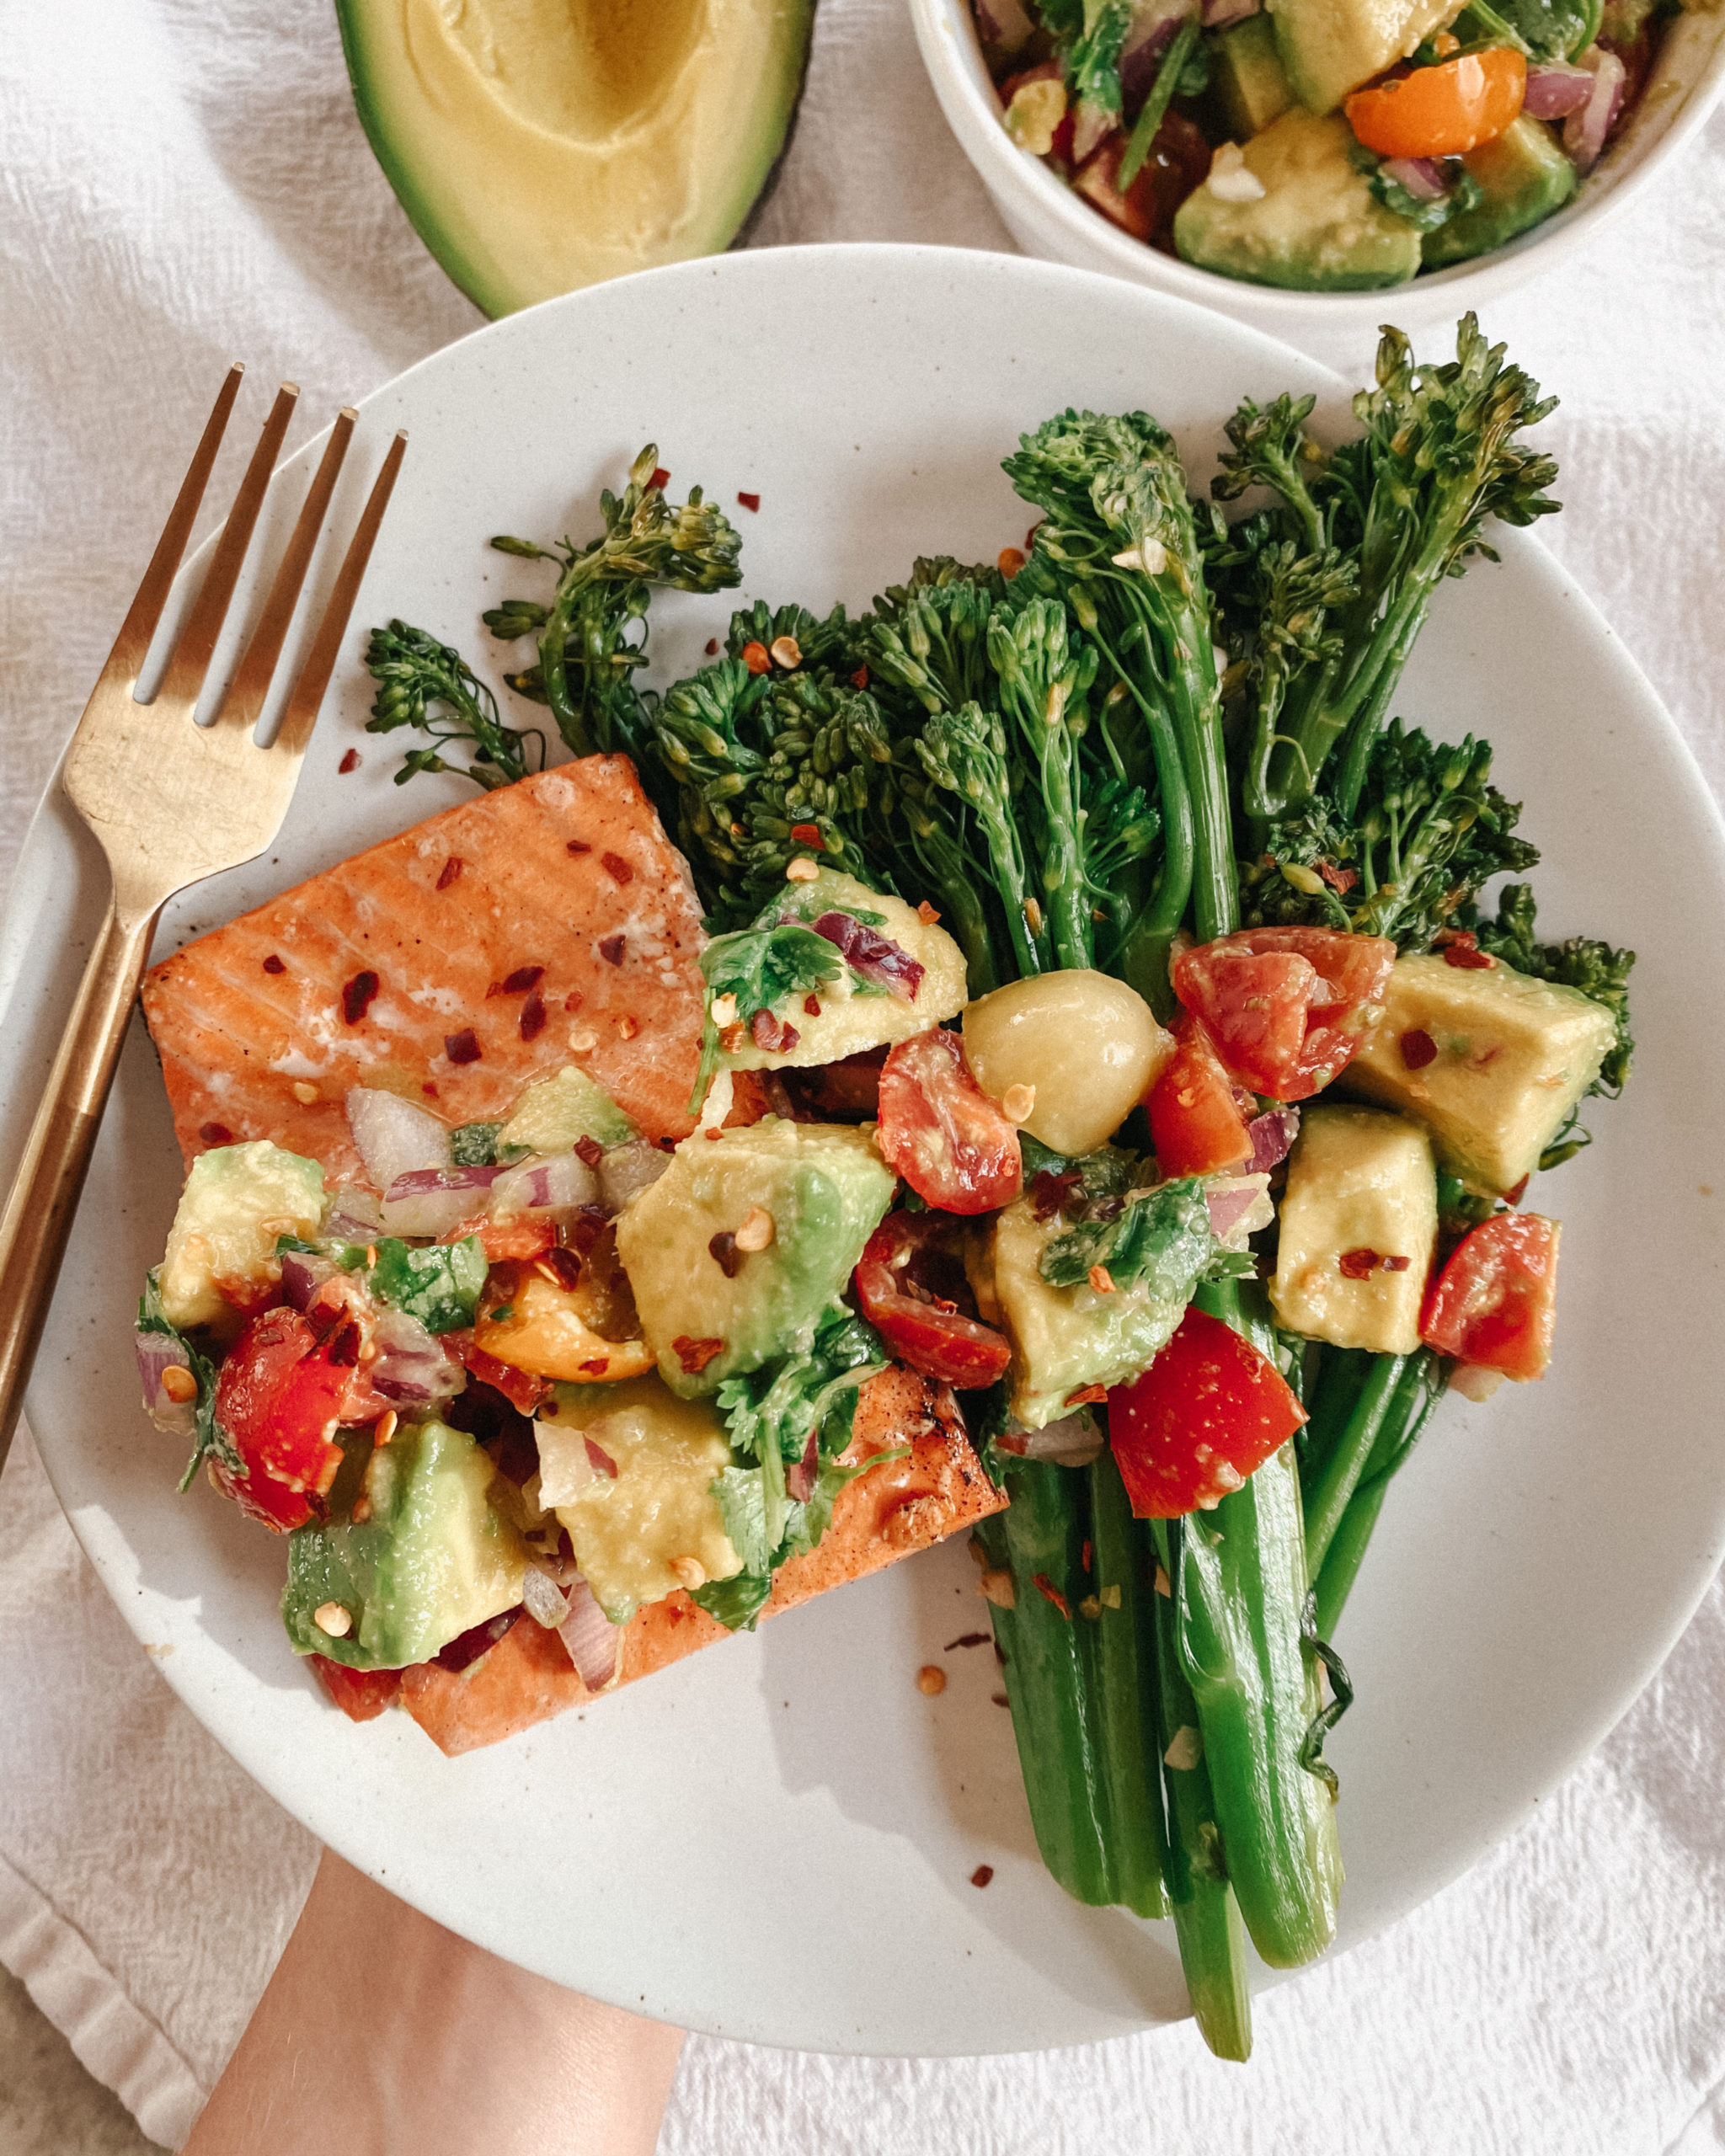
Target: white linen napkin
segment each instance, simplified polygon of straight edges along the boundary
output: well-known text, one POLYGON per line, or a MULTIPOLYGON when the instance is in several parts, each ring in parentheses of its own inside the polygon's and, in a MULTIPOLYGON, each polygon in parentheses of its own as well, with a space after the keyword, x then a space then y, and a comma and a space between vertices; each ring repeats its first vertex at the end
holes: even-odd
MULTIPOLYGON (((1476 1871, 1382 1938, 1263 2000, 1251 2068, 1217 2067, 1187 2026, 1081 2050, 968 2062, 807 2057, 697 2038, 686 2049, 661 2145, 668 2156, 748 2148, 755 2156, 1027 2156, 1071 2150, 1278 2156, 1322 2145, 1336 2156, 1725 2156, 1725 1593, 1717 1586, 1669 1666, 1600 1751, 1476 1871)), ((213 379, 232 355, 301 382, 313 411, 362 392, 478 321, 413 237, 357 127, 328 12, 245 0, 61 0, 0 8, 0 126, 5 143, 0 397, 7 436, 0 717, 0 852, 8 863, 127 600, 213 379)), ((314 1844, 236 1769, 163 1684, 83 1562, 24 1432, 0 1484, 0 1956, 155 2141, 178 2147, 248 2015, 311 1877, 314 1844)), ((1604 608, 1678 717, 1717 791, 1725 778, 1725 707, 1717 690, 1725 490, 1725 118, 1717 116, 1692 153, 1574 265, 1490 311, 1485 326, 1566 401, 1549 430, 1570 510, 1546 535, 1604 608)), ((754 241, 900 239, 1002 248, 1006 237, 928 92, 900 0, 824 0, 798 137, 754 241)))

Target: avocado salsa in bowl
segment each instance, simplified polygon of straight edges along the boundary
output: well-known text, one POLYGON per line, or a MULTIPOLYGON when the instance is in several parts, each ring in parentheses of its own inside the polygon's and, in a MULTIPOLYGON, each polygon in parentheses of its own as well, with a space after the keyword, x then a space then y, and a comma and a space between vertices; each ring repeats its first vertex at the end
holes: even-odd
POLYGON ((1377 303, 1355 296, 1418 281, 1444 312, 1519 280, 1590 228, 1702 121, 1725 77, 1719 19, 1658 0, 1522 0, 1504 8, 1418 0, 1375 7, 1348 0, 1113 0, 1082 7, 1055 0, 912 0, 924 56, 947 115, 1019 243, 1033 252, 1165 287, 1246 318, 1328 328, 1376 326, 1377 303))

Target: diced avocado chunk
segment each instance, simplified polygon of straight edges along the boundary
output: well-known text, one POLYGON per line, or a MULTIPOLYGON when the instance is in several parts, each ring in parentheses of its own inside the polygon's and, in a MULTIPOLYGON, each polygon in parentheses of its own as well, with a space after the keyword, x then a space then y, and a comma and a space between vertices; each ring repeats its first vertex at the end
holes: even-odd
POLYGON ((1466 153, 1462 164, 1482 189, 1482 199, 1473 209, 1460 212, 1426 234, 1422 246, 1424 265, 1436 269, 1488 252, 1551 216, 1574 194, 1578 183, 1576 168, 1547 124, 1522 113, 1503 135, 1466 153))
POLYGON ((1293 92, 1278 50, 1274 21, 1261 11, 1224 29, 1210 40, 1211 88, 1228 136, 1242 140, 1263 131, 1294 102, 1293 92))
POLYGON ((1007 1207, 996 1220, 988 1251, 985 1289, 978 1302, 1006 1329, 1013 1351, 1009 1376, 1012 1411, 1023 1428, 1034 1431, 1075 1411, 1070 1396, 1092 1385, 1113 1385, 1142 1372, 1172 1337, 1187 1306, 1188 1295, 1158 1294, 1154 1280, 1100 1293, 1086 1281, 1058 1288, 1043 1278, 1039 1265, 1047 1244, 1067 1230, 1060 1218, 1040 1222, 1028 1196, 1007 1207))
POLYGON ((573 1065, 529 1087, 495 1137, 495 1157, 507 1159, 511 1148, 542 1155, 567 1151, 585 1136, 605 1148, 624 1144, 639 1134, 632 1121, 585 1072, 573 1065))
POLYGON ((626 1624, 640 1605, 738 1573, 742 1563, 727 1534, 713 1486, 731 1460, 721 1417, 710 1401, 679 1399, 654 1375, 623 1384, 561 1386, 535 1425, 541 1464, 539 1497, 569 1532, 576 1561, 608 1619, 626 1624), (590 1439, 617 1470, 613 1476, 587 1450, 590 1439))
POLYGON ((1244 166, 1264 189, 1252 200, 1224 200, 1205 182, 1193 190, 1175 214, 1173 233, 1177 251, 1185 260, 1234 278, 1297 290, 1342 291, 1383 288, 1408 280, 1421 267, 1421 237, 1416 227, 1379 203, 1352 156, 1355 138, 1343 119, 1317 117, 1295 106, 1243 147, 1244 166))
POLYGON ((1269 0, 1277 47, 1295 95, 1312 114, 1331 113, 1345 95, 1402 59, 1410 57, 1423 41, 1449 24, 1460 13, 1463 0, 1269 0))
MULTIPOLYGON (((748 936, 788 919, 809 926, 828 913, 843 913, 861 920, 876 936, 897 945, 924 970, 908 999, 873 981, 859 980, 832 946, 833 977, 812 994, 818 1010, 809 1010, 810 992, 799 989, 770 1006, 775 1016, 794 1028, 798 1038, 789 1050, 763 1050, 749 1038, 722 1056, 723 1067, 744 1070, 814 1067, 837 1061, 873 1047, 897 1043, 935 1027, 962 1010, 968 997, 964 953, 953 937, 898 898, 875 893, 857 880, 832 868, 824 868, 810 882, 791 885, 757 921, 748 936)), ((716 943, 703 964, 710 980, 716 979, 710 959, 722 948, 716 943)), ((754 1014, 740 1007, 738 1017, 745 1022, 754 1014)))
POLYGON ((297 1529, 290 1537, 288 1581, 281 1608, 295 1652, 318 1653, 355 1668, 393 1668, 425 1661, 467 1630, 514 1607, 521 1598, 526 1555, 519 1536, 489 1502, 494 1465, 473 1437, 433 1420, 399 1428, 388 1444, 373 1448, 356 1478, 344 1468, 332 1492, 332 1518, 297 1529), (349 1612, 353 1628, 344 1636, 334 1637, 316 1622, 316 1610, 331 1603, 349 1612), (344 1483, 356 1481, 371 1509, 360 1523, 354 1522, 344 1483))
POLYGON ((681 1145, 665 1174, 633 1199, 617 1222, 618 1250, 633 1292, 643 1331, 667 1385, 682 1397, 711 1395, 728 1376, 756 1369, 772 1356, 807 1348, 820 1315, 848 1281, 868 1239, 891 1203, 897 1180, 875 1150, 871 1129, 796 1123, 770 1118, 757 1124, 696 1135, 681 1145), (715 1235, 736 1233, 751 1211, 767 1215, 772 1240, 763 1249, 743 1254, 731 1278, 710 1247, 715 1235))
POLYGON ((1436 1180, 1430 1140, 1418 1123, 1375 1109, 1327 1103, 1305 1109, 1299 1136, 1290 1155, 1281 1208, 1278 1265, 1270 1291, 1277 1321, 1284 1327, 1335 1345, 1391 1354, 1411 1353, 1419 1346, 1419 1319, 1437 1230, 1436 1180))
POLYGON ((1533 979, 1498 961, 1487 969, 1453 967, 1439 954, 1410 954, 1396 960, 1378 1021, 1340 1081, 1348 1092, 1390 1105, 1419 1120, 1431 1132, 1440 1165, 1474 1192, 1494 1196, 1512 1191, 1530 1172, 1596 1076, 1616 1034, 1611 1011, 1577 990, 1533 979))
POLYGON ((194 1161, 168 1236, 158 1282, 163 1315, 179 1330, 206 1324, 223 1331, 238 1327, 246 1289, 263 1290, 280 1278, 275 1243, 283 1235, 309 1240, 320 1230, 328 1206, 321 1165, 264 1140, 213 1148, 194 1161), (235 1299, 222 1293, 222 1284, 237 1292, 235 1299))

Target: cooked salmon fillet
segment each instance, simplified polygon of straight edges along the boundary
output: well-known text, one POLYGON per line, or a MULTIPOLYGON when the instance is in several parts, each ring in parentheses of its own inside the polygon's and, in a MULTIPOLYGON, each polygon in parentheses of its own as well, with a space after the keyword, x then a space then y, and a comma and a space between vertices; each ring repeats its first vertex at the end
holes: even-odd
MULTIPOLYGON (((651 1139, 686 1135, 702 1020, 700 913, 686 863, 668 841, 628 759, 595 755, 481 796, 382 843, 191 943, 151 971, 142 996, 187 1164, 207 1147, 262 1138, 321 1162, 334 1186, 364 1178, 343 1106, 350 1086, 383 1087, 423 1103, 450 1124, 505 1118, 530 1083, 579 1063, 651 1139)), ((896 1368, 873 1380, 859 1399, 852 1457, 910 1442, 912 1453, 850 1484, 820 1545, 780 1568, 766 1614, 775 1614, 934 1542, 1001 1507, 946 1391, 896 1368)), ((445 1752, 454 1754, 498 1741, 590 1696, 558 1636, 525 1618, 460 1674, 426 1663, 403 1673, 400 1700, 445 1752)), ((681 1592, 642 1609, 625 1630, 620 1681, 628 1682, 729 1635, 681 1592)), ((740 1075, 731 1121, 756 1120, 772 1097, 751 1074, 740 1075)))
POLYGON ((701 1027, 700 911, 686 865, 668 842, 627 758, 593 755, 477 798, 360 854, 189 945, 151 970, 142 994, 187 1164, 208 1146, 264 1138, 321 1162, 334 1185, 363 1177, 342 1104, 355 1084, 393 1091, 423 1103, 451 1124, 502 1118, 531 1082, 578 1062, 653 1139, 687 1134, 701 1027))
MULTIPOLYGON (((979 1464, 946 1391, 895 1368, 873 1379, 861 1393, 849 1460, 911 1441, 911 1455, 856 1479, 840 1493, 829 1530, 815 1548, 782 1566, 764 1614, 773 1615, 937 1541, 1005 1506, 979 1464)), ((524 1617, 487 1653, 458 1674, 427 1663, 405 1672, 401 1703, 445 1753, 452 1755, 490 1744, 591 1697, 558 1636, 524 1617)), ((641 1609, 623 1632, 619 1684, 631 1682, 730 1635, 682 1592, 641 1609)))

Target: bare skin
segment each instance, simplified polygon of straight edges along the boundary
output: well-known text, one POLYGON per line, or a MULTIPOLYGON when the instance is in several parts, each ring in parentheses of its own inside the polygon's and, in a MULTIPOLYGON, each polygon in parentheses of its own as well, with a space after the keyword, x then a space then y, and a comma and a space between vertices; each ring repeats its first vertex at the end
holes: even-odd
POLYGON ((469 2156, 482 2148, 487 2156, 652 2156, 684 2034, 591 2000, 509 1965, 422 1917, 326 1850, 298 1924, 243 2037, 186 2145, 185 2156, 469 2156))

